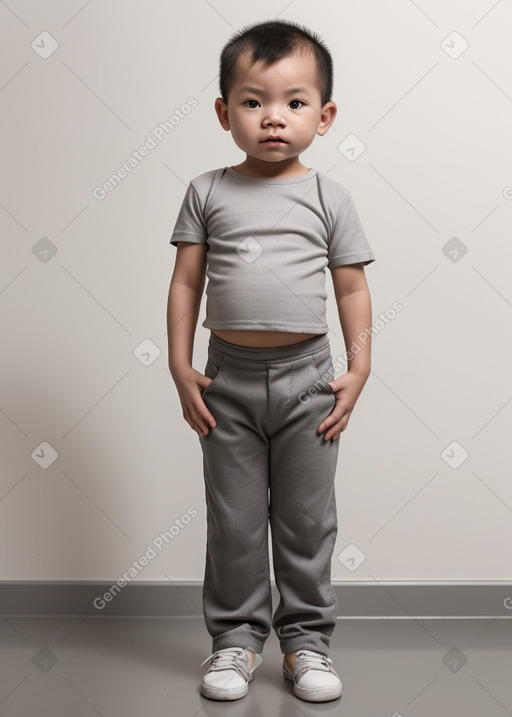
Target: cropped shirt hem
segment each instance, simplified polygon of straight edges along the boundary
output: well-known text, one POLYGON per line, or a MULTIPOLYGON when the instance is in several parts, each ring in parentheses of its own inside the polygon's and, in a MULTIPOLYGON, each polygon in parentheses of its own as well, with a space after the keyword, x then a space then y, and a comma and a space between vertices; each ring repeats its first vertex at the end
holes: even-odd
POLYGON ((278 331, 293 333, 314 333, 323 334, 329 331, 328 325, 315 326, 302 324, 294 326, 287 324, 281 324, 269 322, 228 321, 222 322, 209 321, 208 318, 203 321, 202 326, 209 329, 220 330, 255 330, 278 331))

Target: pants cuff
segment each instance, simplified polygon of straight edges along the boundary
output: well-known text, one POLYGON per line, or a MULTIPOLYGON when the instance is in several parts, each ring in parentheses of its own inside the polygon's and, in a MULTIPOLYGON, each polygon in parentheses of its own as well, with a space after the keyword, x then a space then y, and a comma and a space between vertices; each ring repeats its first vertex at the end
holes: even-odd
POLYGON ((299 651, 300 649, 304 649, 314 651, 328 657, 328 648, 322 643, 314 642, 303 639, 296 640, 281 643, 280 647, 282 654, 287 654, 299 651))

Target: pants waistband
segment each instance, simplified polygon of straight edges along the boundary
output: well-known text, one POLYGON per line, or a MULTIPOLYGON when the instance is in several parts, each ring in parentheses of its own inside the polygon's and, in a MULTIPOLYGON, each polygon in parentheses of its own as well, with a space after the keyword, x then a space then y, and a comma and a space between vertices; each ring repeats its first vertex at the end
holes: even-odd
POLYGON ((297 358, 315 353, 329 346, 329 339, 327 333, 319 335, 297 343, 284 346, 268 347, 250 347, 238 345, 225 341, 214 334, 210 333, 209 343, 213 348, 226 355, 241 359, 260 362, 297 358))

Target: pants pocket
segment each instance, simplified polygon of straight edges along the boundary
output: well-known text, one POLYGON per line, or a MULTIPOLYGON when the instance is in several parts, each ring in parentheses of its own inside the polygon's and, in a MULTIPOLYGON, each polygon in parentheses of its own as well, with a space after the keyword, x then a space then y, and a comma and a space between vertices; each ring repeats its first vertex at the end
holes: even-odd
POLYGON ((334 396, 334 392, 328 382, 334 380, 334 373, 332 360, 330 350, 325 350, 324 350, 310 356, 312 366, 317 379, 320 383, 323 386, 334 396))
POLYGON ((225 356, 209 348, 207 362, 203 373, 209 378, 212 379, 211 383, 203 389, 202 394, 203 399, 206 394, 210 392, 220 375, 224 364, 225 356))

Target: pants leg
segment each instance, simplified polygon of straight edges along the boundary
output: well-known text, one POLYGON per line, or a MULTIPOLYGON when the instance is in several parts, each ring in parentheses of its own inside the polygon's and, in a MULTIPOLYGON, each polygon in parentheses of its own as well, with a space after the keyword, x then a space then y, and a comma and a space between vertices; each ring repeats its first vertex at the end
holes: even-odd
POLYGON ((202 449, 207 511, 207 539, 206 562, 202 599, 205 624, 212 638, 212 651, 235 646, 248 647, 260 654, 270 633, 272 608, 268 540, 268 444, 258 417, 266 412, 266 366, 252 365, 252 370, 240 374, 234 358, 222 354, 210 345, 208 363, 204 373, 213 379, 203 393, 203 399, 218 424, 205 436, 199 436, 202 449))
POLYGON ((205 374, 213 379, 203 393, 203 399, 216 420, 217 426, 199 439, 202 447, 207 511, 207 543, 203 598, 203 609, 206 626, 213 639, 212 651, 234 646, 249 647, 260 654, 273 626, 280 642, 281 652, 288 653, 304 647, 326 654, 336 623, 337 603, 330 579, 331 561, 337 529, 334 481, 339 441, 326 442, 316 427, 329 415, 335 404, 334 394, 321 375, 332 369, 329 344, 324 335, 285 347, 261 348, 236 346, 211 335, 205 374), (272 620, 268 542, 268 518, 272 529, 273 561, 280 601, 272 620), (269 512, 268 492, 269 486, 271 495, 269 512))
POLYGON ((326 441, 317 431, 318 426, 331 412, 335 404, 334 394, 321 375, 332 368, 329 345, 314 354, 290 363, 269 365, 270 398, 274 419, 273 432, 270 437, 270 521, 272 533, 273 560, 276 582, 281 598, 273 616, 272 625, 280 642, 281 652, 286 654, 302 648, 327 654, 337 618, 337 600, 331 584, 331 560, 337 533, 337 517, 334 480, 340 440, 326 441), (289 396, 290 405, 286 411, 279 413, 278 408, 284 404, 285 396, 289 396))

